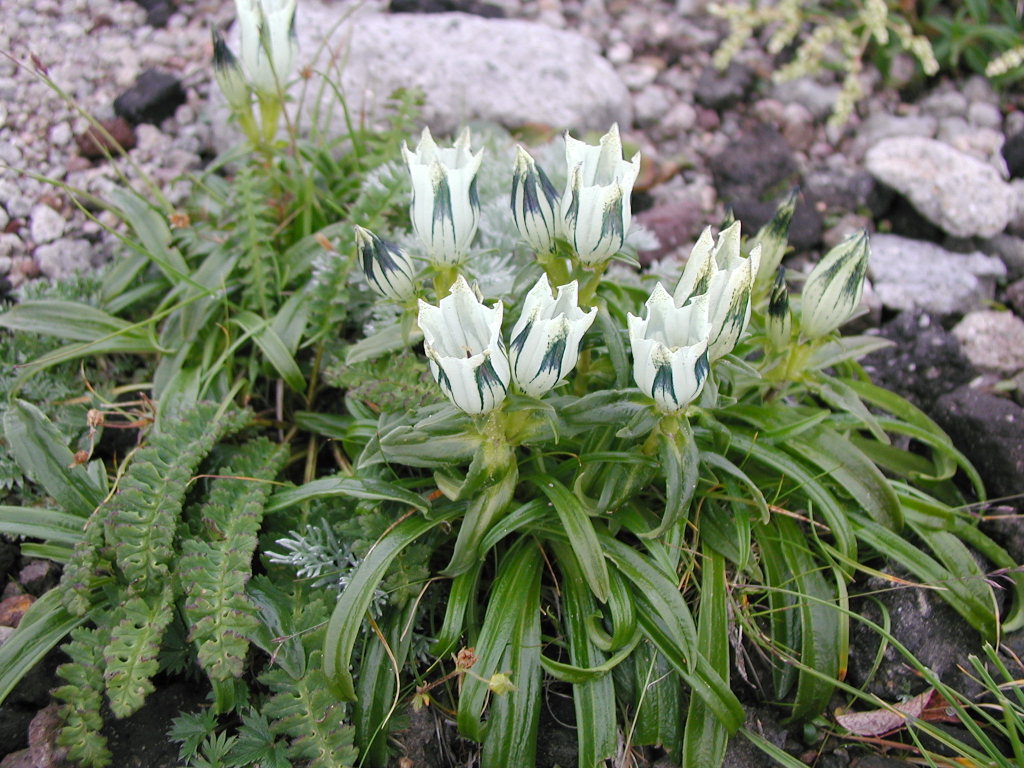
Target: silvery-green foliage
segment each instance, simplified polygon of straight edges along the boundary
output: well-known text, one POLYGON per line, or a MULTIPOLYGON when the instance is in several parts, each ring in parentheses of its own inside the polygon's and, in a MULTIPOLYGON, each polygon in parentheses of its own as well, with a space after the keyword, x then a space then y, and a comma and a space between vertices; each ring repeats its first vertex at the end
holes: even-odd
MULTIPOLYGON (((351 540, 339 541, 327 520, 321 519, 318 525, 307 525, 304 532, 290 531, 288 536, 277 539, 275 543, 284 551, 265 551, 266 556, 271 563, 291 566, 296 569, 296 577, 310 581, 313 588, 324 588, 340 593, 347 585, 352 572, 358 567, 360 561, 353 552, 351 540)), ((379 618, 382 606, 387 603, 387 596, 382 589, 376 589, 370 611, 374 618, 379 618)))

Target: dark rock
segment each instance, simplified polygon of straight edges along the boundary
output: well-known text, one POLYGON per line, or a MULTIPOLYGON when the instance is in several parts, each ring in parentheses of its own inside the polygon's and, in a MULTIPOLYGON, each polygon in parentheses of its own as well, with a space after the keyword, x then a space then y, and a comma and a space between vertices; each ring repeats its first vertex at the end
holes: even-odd
POLYGON ((957 340, 929 315, 919 311, 902 313, 881 328, 881 336, 895 342, 895 346, 875 352, 863 358, 861 363, 875 384, 895 392, 923 410, 929 410, 937 398, 972 380, 976 373, 957 340))
POLYGON ((831 213, 853 212, 867 206, 875 184, 872 176, 864 171, 855 171, 847 172, 836 170, 824 169, 806 174, 803 181, 802 188, 807 199, 824 205, 826 210, 831 213))
POLYGON ((16 544, 8 541, 0 535, 0 581, 6 582, 7 577, 13 570, 20 556, 20 547, 16 544))
POLYGON ((748 133, 728 146, 709 162, 718 196, 727 201, 743 199, 764 202, 775 194, 783 193, 793 186, 798 174, 798 169, 793 155, 781 134, 772 125, 758 124, 748 133))
MULTIPOLYGON (((990 510, 985 516, 979 527, 983 532, 999 544, 1013 559, 1015 563, 1024 563, 1024 515, 1009 513, 1000 514, 990 510)), ((1024 632, 1017 632, 1021 648, 1021 653, 1024 654, 1024 632)), ((1008 641, 1004 638, 1004 643, 1008 641)))
POLYGON ((535 764, 536 768, 556 768, 560 766, 578 765, 578 743, 575 726, 575 711, 569 687, 562 688, 556 685, 549 690, 539 716, 537 746, 535 764))
POLYGON ((137 4, 144 8, 147 13, 146 23, 153 28, 160 28, 165 26, 168 20, 175 10, 175 3, 171 0, 136 0, 137 4))
MULTIPOLYGON (((967 656, 978 653, 981 647, 981 637, 935 590, 898 586, 879 577, 872 577, 865 583, 865 591, 875 599, 851 598, 851 609, 876 625, 882 625, 882 615, 876 600, 884 606, 890 617, 892 635, 925 667, 929 669, 941 680, 970 698, 983 691, 981 684, 959 669, 958 665, 971 669, 967 656)), ((930 686, 892 645, 888 645, 873 676, 869 679, 881 637, 874 629, 859 621, 851 621, 848 683, 889 701, 894 701, 922 693, 930 686)), ((903 579, 913 580, 912 576, 891 565, 885 571, 903 579)))
POLYGON ((27 729, 37 709, 4 703, 0 708, 0 758, 26 748, 28 744, 28 738, 27 729))
POLYGON ((653 232, 658 239, 660 246, 655 250, 638 252, 640 263, 646 266, 652 261, 663 257, 685 243, 694 241, 701 230, 702 220, 700 207, 696 202, 684 200, 657 205, 634 216, 635 221, 653 232))
POLYGON ((703 106, 720 111, 729 108, 744 99, 753 84, 753 72, 749 67, 734 61, 722 73, 714 66, 704 67, 695 86, 694 96, 696 101, 703 106))
POLYGON ((1006 301, 1013 309, 1018 316, 1024 318, 1024 278, 1011 283, 1006 289, 1005 296, 1006 301))
MULTIPOLYGON (((722 768, 770 768, 776 765, 774 760, 741 734, 737 734, 729 739, 722 768)), ((745 727, 761 736, 779 748, 783 748, 787 740, 787 732, 779 723, 778 713, 766 708, 746 708, 745 727)))
POLYGON ((121 116, 112 119, 100 121, 101 130, 94 126, 90 126, 87 130, 75 139, 82 157, 92 159, 99 159, 108 155, 116 156, 124 150, 129 150, 135 147, 136 139, 133 126, 121 116))
MULTIPOLYGON (((949 435, 955 444, 968 458, 979 472, 991 498, 1014 497, 1024 493, 1024 409, 1010 400, 963 386, 938 399, 931 414, 933 418, 949 435)), ((1013 502, 1023 507, 1021 499, 1017 498, 1013 502)))
POLYGON ((391 0, 389 7, 390 13, 429 13, 462 12, 487 18, 505 18, 505 11, 501 6, 477 0, 391 0))
POLYGON ((446 755, 454 754, 453 744, 448 743, 456 738, 455 729, 444 724, 445 717, 434 707, 423 707, 418 710, 409 705, 403 713, 407 724, 401 731, 393 732, 392 736, 398 744, 402 754, 412 765, 424 768, 441 768, 447 765, 446 755))
POLYGON ((113 766, 144 766, 148 768, 177 768, 180 764, 178 760, 178 745, 168 739, 166 735, 172 719, 183 713, 197 711, 207 704, 206 698, 209 688, 204 684, 176 681, 166 685, 157 685, 156 690, 147 697, 144 706, 127 718, 105 722, 102 734, 107 737, 113 766))
POLYGON ((904 761, 878 755, 868 755, 860 758, 853 764, 853 768, 908 768, 908 763, 904 761))
POLYGON ((115 99, 114 104, 115 113, 133 124, 146 123, 157 124, 174 115, 176 108, 185 102, 186 96, 180 80, 172 74, 156 69, 148 69, 140 75, 130 88, 115 99))
MULTIPOLYGON (((816 208, 802 198, 797 204, 789 230, 789 244, 797 252, 811 250, 820 243, 823 231, 823 220, 816 208)), ((760 202, 754 199, 742 198, 734 200, 731 206, 734 215, 742 224, 743 233, 753 234, 773 217, 784 196, 779 196, 776 200, 769 202, 760 202)))
MULTIPOLYGON (((969 747, 983 753, 987 752, 987 748, 980 743, 970 731, 963 727, 941 722, 931 723, 936 729, 945 733, 948 737, 969 747)), ((963 755, 948 745, 949 739, 940 740, 924 731, 919 731, 922 747, 932 753, 954 758, 963 755)), ((1009 743, 992 729, 986 735, 992 743, 1005 757, 1013 757, 1009 743)))
POLYGON ((27 750, 9 755, 2 764, 4 768, 71 768, 72 764, 66 760, 67 748, 56 745, 57 737, 63 725, 63 719, 60 714, 60 707, 56 704, 52 704, 35 713, 28 725, 27 739, 29 746, 27 750))
POLYGON ((1001 151, 1007 165, 1011 178, 1019 178, 1024 177, 1024 130, 1007 139, 1003 145, 1001 151))
POLYGON ((923 217, 906 198, 896 195, 891 206, 884 217, 889 223, 889 233, 917 240, 924 240, 937 243, 943 242, 945 234, 941 229, 923 217))
POLYGON ((60 577, 60 566, 49 560, 31 560, 19 571, 18 581, 25 590, 36 597, 40 597, 43 593, 56 586, 60 577))
POLYGON ((5 706, 28 708, 35 710, 46 705, 50 702, 50 691, 60 683, 55 673, 58 666, 67 661, 66 655, 58 649, 53 649, 37 664, 30 669, 21 679, 13 689, 5 701, 5 706))

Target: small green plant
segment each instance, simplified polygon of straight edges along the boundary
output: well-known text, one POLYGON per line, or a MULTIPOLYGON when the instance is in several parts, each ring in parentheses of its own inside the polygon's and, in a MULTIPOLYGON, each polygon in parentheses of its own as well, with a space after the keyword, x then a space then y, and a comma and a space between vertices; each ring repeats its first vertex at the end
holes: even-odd
MULTIPOLYGON (((595 148, 567 137, 565 192, 561 195, 530 156, 518 149, 511 181, 515 244, 506 243, 508 215, 485 194, 499 175, 471 151, 468 133, 446 150, 425 133, 415 151, 405 150, 414 190, 407 250, 364 230, 355 236, 367 282, 394 310, 372 336, 349 348, 341 380, 360 385, 348 391, 346 414, 307 420, 308 427, 342 441, 347 457, 341 477, 274 494, 285 505, 359 481, 400 484, 419 494, 346 578, 323 644, 325 671, 334 692, 359 710, 356 741, 369 765, 386 763, 384 738, 396 688, 378 689, 407 663, 413 702, 454 712, 461 734, 482 743, 482 765, 531 764, 543 681, 550 677, 572 686, 581 766, 614 756, 620 732, 634 745, 659 745, 684 766, 718 765, 743 715, 729 687, 730 612, 775 649, 774 694, 796 721, 815 719, 825 708, 847 663, 846 586, 869 552, 907 563, 916 578, 946 587, 942 596, 987 638, 1022 624, 1022 578, 1014 573, 1015 607, 1008 617, 994 614, 991 592, 964 541, 1001 567, 1012 568, 1012 559, 955 509, 964 501, 950 479, 959 468, 984 497, 974 470, 921 411, 869 383, 854 358, 887 343, 875 337, 839 337, 835 332, 857 309, 869 250, 864 232, 833 248, 806 279, 801 296, 790 297, 780 263, 795 197, 743 248, 737 224, 701 236, 674 290, 608 277, 612 257, 622 259, 636 160, 625 162, 614 128, 595 148), (443 611, 427 586, 418 624, 433 623, 434 664, 425 671, 409 654, 409 605, 381 602, 381 585, 395 559, 412 544, 429 547, 437 576, 451 581, 443 611), (471 247, 477 227, 513 255, 498 277, 490 256, 471 247), (426 367, 448 403, 401 395, 421 387, 426 367), (395 349, 406 350, 391 363, 366 364, 395 349), (893 446, 890 435, 908 437, 913 450, 893 446), (372 609, 372 630, 354 620, 372 609), (412 354, 422 333, 425 360, 412 354), (460 677, 458 693, 445 684, 460 677)), ((308 534, 279 542, 302 557, 301 567, 334 562, 308 534)))
POLYGON ((841 79, 842 86, 829 121, 830 126, 843 126, 858 101, 865 96, 861 79, 866 56, 871 48, 885 49, 895 44, 914 55, 927 75, 937 74, 939 66, 928 38, 916 32, 899 4, 891 0, 780 0, 756 4, 740 0, 709 5, 710 12, 729 22, 729 33, 714 54, 714 64, 723 70, 749 39, 762 26, 773 30, 767 44, 768 53, 779 54, 791 46, 795 49, 791 59, 772 75, 776 83, 811 75, 823 70, 835 70, 841 79))
POLYGON ((1021 37, 1024 32, 1024 18, 1020 4, 1011 0, 972 0, 968 2, 954 3, 930 0, 921 4, 918 26, 932 39, 936 57, 943 67, 954 71, 964 66, 975 72, 994 79, 995 83, 1006 84, 1017 81, 1024 75, 1024 47, 1021 43, 1021 37))
POLYGON ((598 766, 621 749, 658 748, 683 766, 717 766, 744 713, 730 686, 730 647, 737 629, 772 652, 772 694, 796 722, 819 718, 841 681, 848 651, 848 583, 869 558, 888 556, 931 585, 987 640, 1024 625, 1024 579, 1008 554, 964 514, 956 473, 982 501, 985 493, 972 467, 923 413, 869 382, 855 359, 886 342, 837 332, 857 310, 869 252, 863 232, 833 248, 792 296, 781 267, 795 196, 746 244, 736 223, 702 235, 681 275, 657 277, 632 272, 630 195, 640 159, 625 160, 615 127, 595 147, 567 136, 563 164, 550 146, 533 157, 495 129, 474 152, 468 130, 447 148, 425 131, 413 151, 403 144, 413 98, 403 95, 392 130, 378 136, 353 128, 345 144, 276 131, 286 103, 277 70, 287 58, 290 4, 264 1, 243 28, 242 67, 219 50, 218 75, 248 143, 226 179, 219 164, 197 179, 190 203, 175 211, 121 191, 110 202, 129 226, 125 252, 84 301, 28 298, 0 315, 0 328, 64 341, 24 364, 5 391, 4 438, 12 457, 47 506, 0 506, 0 532, 38 539, 23 546, 66 565, 61 587, 40 599, 0 650, 0 700, 42 655, 67 638, 62 741, 83 764, 101 766, 110 759, 100 730, 103 705, 119 718, 139 709, 159 672, 197 675, 211 686, 209 710, 179 717, 171 733, 189 766, 387 765, 396 714, 405 704, 442 708, 479 748, 482 766, 532 765, 545 680, 573 691, 580 766, 598 766), (118 409, 144 430, 128 456, 74 455, 52 420, 24 398, 35 381, 70 364, 141 359, 147 360, 131 387, 151 395, 131 405, 99 391, 87 426, 118 409), (1013 584, 1013 607, 1003 616, 967 544, 1006 571, 1013 584), (245 29, 256 30, 274 82, 246 52, 245 29))

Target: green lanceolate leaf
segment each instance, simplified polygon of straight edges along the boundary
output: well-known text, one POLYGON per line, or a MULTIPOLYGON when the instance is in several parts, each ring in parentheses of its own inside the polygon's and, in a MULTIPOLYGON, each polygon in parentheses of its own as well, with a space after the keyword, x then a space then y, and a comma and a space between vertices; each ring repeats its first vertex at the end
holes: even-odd
MULTIPOLYGON (((543 559, 536 543, 523 538, 505 556, 499 564, 496 578, 491 587, 487 610, 476 648, 477 661, 473 668, 475 675, 464 677, 458 704, 457 720, 460 733, 470 739, 484 742, 489 726, 485 726, 482 717, 485 704, 489 696, 488 681, 494 673, 509 673, 509 667, 501 668, 502 663, 511 664, 515 662, 508 649, 516 645, 524 630, 530 628, 524 625, 524 611, 539 617, 539 581, 543 559)), ((520 683, 532 684, 527 680, 520 681, 513 675, 512 684, 519 687, 520 683)), ((538 658, 536 665, 539 674, 540 663, 538 658)), ((540 650, 538 637, 536 652, 540 650)), ((526 694, 528 687, 519 691, 526 694)))
POLYGON ((233 319, 253 340, 263 353, 267 360, 291 389, 302 394, 306 388, 306 382, 292 354, 271 323, 252 312, 239 312, 233 319))
POLYGON ((68 514, 88 517, 103 499, 100 489, 91 481, 85 466, 75 463, 72 452, 51 422, 37 407, 23 400, 14 400, 5 411, 3 419, 5 440, 22 470, 31 478, 40 483, 68 514))
POLYGON ((432 528, 455 519, 462 509, 446 510, 430 520, 418 517, 411 517, 397 524, 376 542, 353 573, 345 590, 341 593, 332 615, 324 642, 324 673, 332 691, 343 701, 353 701, 356 696, 351 673, 349 669, 353 648, 362 626, 362 619, 369 607, 376 589, 392 561, 403 549, 432 528))
POLYGON ((10 330, 43 334, 70 341, 91 342, 122 334, 141 340, 145 340, 145 333, 124 320, 114 317, 99 309, 78 302, 48 300, 30 300, 19 303, 0 316, 0 326, 10 330))
MULTIPOLYGON (((705 547, 702 569, 701 592, 698 620, 698 652, 708 660, 712 668, 728 683, 730 667, 727 604, 727 583, 724 557, 705 547)), ((698 695, 690 698, 683 739, 682 768, 700 768, 722 765, 728 738, 728 731, 698 695)))
POLYGON ((0 705, 21 679, 27 673, 74 628, 85 622, 85 617, 74 616, 67 612, 61 604, 61 598, 58 590, 51 590, 30 606, 16 629, 0 647, 0 705))
POLYGON ((27 507, 0 506, 0 532, 10 535, 37 538, 53 542, 74 544, 81 540, 84 521, 81 517, 47 509, 27 507))
POLYGON ((364 764, 377 768, 384 768, 387 764, 388 721, 397 705, 396 693, 402 670, 406 664, 413 636, 416 606, 415 601, 410 601, 404 610, 387 610, 378 625, 379 632, 368 633, 362 648, 359 673, 357 677, 357 699, 353 706, 352 722, 355 728, 357 745, 364 764))
MULTIPOLYGON (((566 630, 569 636, 569 655, 572 666, 576 669, 594 673, 589 679, 574 680, 573 696, 576 718, 579 765, 585 768, 597 768, 604 765, 604 760, 614 757, 616 749, 615 689, 612 677, 606 673, 633 650, 641 635, 634 631, 635 640, 624 648, 612 659, 606 659, 600 648, 595 645, 588 630, 586 619, 598 610, 591 593, 583 587, 583 574, 572 548, 561 544, 551 546, 562 575, 563 613, 566 630)), ((548 660, 542 659, 546 670, 551 674, 555 674, 548 660)))
POLYGON ((643 631, 708 705, 731 733, 742 724, 744 717, 741 705, 719 674, 712 668, 707 660, 695 652, 697 645, 697 630, 689 610, 674 582, 636 550, 604 534, 600 539, 608 556, 622 573, 635 587, 635 601, 648 608, 638 610, 637 617, 643 631))
POLYGON ((188 278, 190 270, 178 250, 171 246, 172 236, 165 218, 134 192, 116 189, 110 192, 111 200, 120 210, 123 219, 130 225, 141 242, 148 258, 159 267, 173 284, 177 284, 184 278, 188 278))
POLYGON ((475 560, 481 556, 480 542, 494 523, 502 517, 512 499, 518 480, 518 468, 514 454, 507 444, 495 440, 484 442, 474 460, 466 483, 479 486, 480 490, 470 501, 457 536, 451 559, 447 567, 441 573, 446 576, 455 576, 471 567, 475 560))
MULTIPOLYGON (((492 692, 486 735, 482 752, 481 768, 504 768, 510 766, 535 764, 537 733, 542 696, 540 581, 539 549, 529 541, 528 548, 534 555, 524 566, 531 578, 525 583, 525 590, 516 594, 514 605, 496 605, 495 610, 511 610, 516 616, 515 626, 495 671, 503 674, 507 672, 515 689, 504 693, 492 692)), ((478 651, 482 658, 491 656, 486 643, 487 632, 482 630, 478 651)))
POLYGON ((577 497, 557 480, 549 475, 539 474, 531 477, 531 481, 548 497, 555 509, 578 559, 581 570, 594 595, 603 603, 608 602, 610 589, 608 571, 593 523, 577 497))
POLYGON ((452 579, 442 626, 435 636, 431 648, 431 654, 440 657, 454 651, 464 631, 464 620, 472 605, 476 601, 480 571, 485 561, 481 560, 473 567, 452 579))
POLYGON ((421 496, 390 482, 369 478, 345 477, 336 476, 318 479, 294 488, 285 488, 277 491, 269 499, 265 508, 266 513, 280 512, 313 499, 337 496, 373 501, 390 501, 405 505, 423 512, 430 511, 430 502, 421 496))
POLYGON ((677 755, 680 751, 683 727, 683 685, 677 672, 664 654, 660 653, 655 645, 646 639, 637 646, 632 657, 634 698, 628 733, 631 744, 661 746, 668 754, 677 755))
POLYGON ((835 547, 841 555, 849 560, 856 560, 856 541, 847 511, 831 491, 815 478, 819 475, 797 458, 778 448, 758 442, 755 435, 749 435, 735 429, 731 446, 738 457, 748 458, 781 473, 789 480, 797 484, 799 492, 813 503, 815 512, 820 515, 835 539, 835 547))
MULTIPOLYGON (((843 630, 841 624, 847 620, 834 603, 835 597, 822 574, 818 563, 807 546, 807 538, 792 519, 776 515, 770 524, 758 532, 758 540, 765 548, 763 562, 767 569, 769 558, 781 557, 788 577, 773 586, 790 594, 790 609, 799 619, 799 659, 802 664, 817 671, 820 675, 814 675, 802 670, 798 673, 792 717, 796 722, 815 717, 824 712, 835 686, 829 680, 836 679, 840 665, 843 630)), ((786 641, 795 645, 793 633, 790 629, 786 641)))
POLYGON ((665 510, 660 524, 653 530, 642 536, 653 538, 660 536, 675 525, 687 511, 696 489, 700 462, 700 453, 691 428, 687 420, 683 417, 680 421, 680 429, 672 435, 658 434, 658 454, 665 479, 666 495, 665 510))
POLYGON ((750 497, 760 512, 762 522, 767 522, 771 514, 763 495, 760 490, 742 470, 725 457, 719 454, 711 452, 700 452, 700 461, 708 466, 721 471, 741 482, 745 486, 750 497))

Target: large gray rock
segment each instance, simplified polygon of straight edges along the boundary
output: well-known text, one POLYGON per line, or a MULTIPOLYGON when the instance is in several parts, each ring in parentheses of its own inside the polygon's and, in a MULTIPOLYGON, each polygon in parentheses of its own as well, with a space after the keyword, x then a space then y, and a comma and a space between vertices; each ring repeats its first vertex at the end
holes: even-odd
POLYGON ((866 168, 877 180, 903 194, 924 217, 949 234, 959 237, 990 237, 1004 230, 1016 213, 1016 196, 1010 185, 1003 181, 994 167, 938 141, 922 137, 901 137, 882 140, 873 146, 865 157, 866 168))
POLYGON ((898 310, 921 309, 937 317, 964 314, 981 306, 982 302, 994 298, 995 280, 1006 277, 1006 267, 998 257, 985 255, 979 252, 964 254, 950 252, 933 243, 885 234, 875 234, 870 237, 871 251, 868 270, 876 292, 885 307, 898 310))
MULTIPOLYGON (((534 121, 554 127, 605 132, 615 121, 628 128, 632 121, 630 93, 593 42, 576 33, 521 20, 483 18, 460 13, 394 14, 352 11, 350 4, 326 6, 312 0, 301 0, 295 17, 299 48, 296 72, 308 65, 316 72, 325 72, 341 89, 350 115, 379 127, 388 113, 387 99, 398 89, 420 88, 425 96, 421 118, 437 135, 450 134, 467 121, 482 120, 513 127, 534 121)), ((344 117, 331 88, 322 88, 316 75, 307 83, 299 79, 290 91, 297 104, 306 84, 302 123, 308 126, 317 107, 322 121, 329 114, 329 135, 345 134, 344 117)), ((222 150, 236 138, 215 118, 217 148, 222 150)), ((228 43, 237 52, 237 24, 228 43)))

